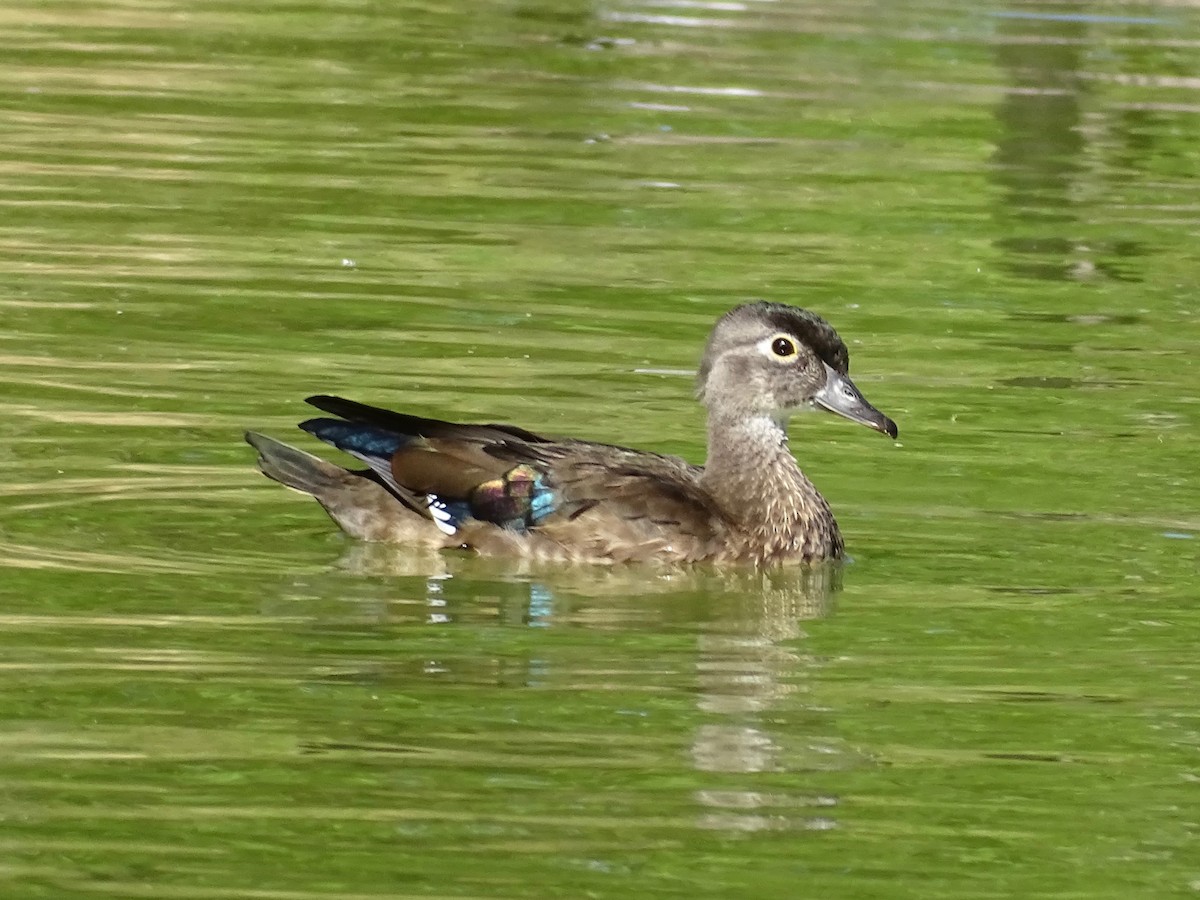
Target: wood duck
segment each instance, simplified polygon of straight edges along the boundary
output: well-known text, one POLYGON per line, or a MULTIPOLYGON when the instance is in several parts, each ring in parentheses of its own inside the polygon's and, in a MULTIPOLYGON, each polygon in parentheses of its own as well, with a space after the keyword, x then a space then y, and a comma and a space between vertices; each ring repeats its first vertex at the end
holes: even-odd
POLYGON ((844 543, 828 503, 802 472, 788 449, 787 422, 792 412, 823 408, 896 439, 897 424, 870 405, 848 377, 848 350, 833 328, 816 314, 793 306, 759 301, 734 308, 715 322, 700 363, 696 391, 708 414, 708 453, 703 468, 677 457, 582 440, 541 436, 511 425, 453 423, 394 412, 331 396, 313 396, 306 402, 338 418, 310 418, 298 427, 366 463, 367 470, 350 471, 260 434, 248 432, 245 439, 259 452, 258 468, 272 480, 316 498, 342 530, 354 538, 432 548, 463 548, 487 555, 513 555, 538 561, 711 563, 761 566, 829 560, 842 556, 844 543))

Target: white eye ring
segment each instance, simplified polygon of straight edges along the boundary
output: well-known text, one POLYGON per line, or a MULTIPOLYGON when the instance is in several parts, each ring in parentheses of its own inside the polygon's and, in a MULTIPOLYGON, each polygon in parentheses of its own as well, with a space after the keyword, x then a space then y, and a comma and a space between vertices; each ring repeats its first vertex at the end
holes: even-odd
POLYGON ((777 362, 786 362, 795 358, 799 352, 797 342, 793 337, 784 333, 777 333, 762 341, 760 345, 764 353, 777 362))

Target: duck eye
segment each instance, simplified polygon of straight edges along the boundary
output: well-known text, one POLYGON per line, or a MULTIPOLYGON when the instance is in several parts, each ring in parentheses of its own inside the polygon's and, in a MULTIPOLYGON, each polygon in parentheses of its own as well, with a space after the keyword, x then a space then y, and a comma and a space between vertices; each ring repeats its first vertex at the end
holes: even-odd
POLYGON ((796 353, 796 347, 794 342, 788 338, 784 337, 778 337, 773 340, 771 346, 772 352, 777 356, 783 358, 794 356, 796 353))

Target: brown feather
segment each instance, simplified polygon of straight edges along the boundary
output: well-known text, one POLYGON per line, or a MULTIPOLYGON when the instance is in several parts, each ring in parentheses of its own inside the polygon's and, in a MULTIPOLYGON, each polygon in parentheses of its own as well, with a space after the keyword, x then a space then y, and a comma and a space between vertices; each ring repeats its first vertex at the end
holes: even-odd
POLYGON ((447 499, 461 500, 469 497, 474 488, 483 482, 502 476, 512 465, 489 456, 477 445, 440 440, 436 441, 416 441, 395 453, 391 460, 391 468, 395 481, 421 494, 436 494, 447 499))

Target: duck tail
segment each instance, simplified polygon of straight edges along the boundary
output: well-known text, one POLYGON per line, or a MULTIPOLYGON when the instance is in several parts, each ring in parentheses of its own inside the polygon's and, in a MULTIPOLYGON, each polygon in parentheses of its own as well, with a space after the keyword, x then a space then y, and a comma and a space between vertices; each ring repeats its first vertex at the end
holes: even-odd
POLYGON ((320 498, 328 495, 345 484, 347 471, 306 452, 259 433, 247 431, 244 438, 258 453, 258 468, 266 476, 289 488, 320 498))
POLYGON ((306 452, 256 432, 247 432, 244 439, 258 451, 258 468, 267 477, 289 488, 314 497, 344 532, 359 540, 393 543, 418 548, 436 548, 444 545, 447 539, 425 507, 409 495, 396 494, 374 471, 350 471, 306 452))

